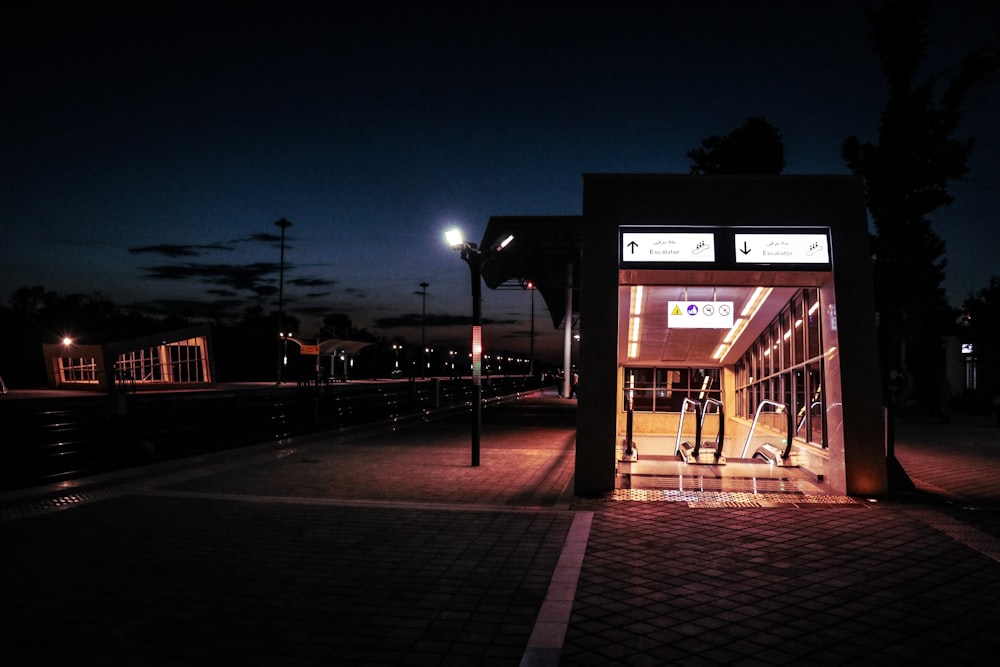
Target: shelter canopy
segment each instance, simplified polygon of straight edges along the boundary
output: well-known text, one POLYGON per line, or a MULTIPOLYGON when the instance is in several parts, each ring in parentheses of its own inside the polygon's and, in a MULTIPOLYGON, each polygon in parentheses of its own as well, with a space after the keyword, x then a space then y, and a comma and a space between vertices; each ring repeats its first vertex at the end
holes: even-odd
MULTIPOLYGON (((580 278, 580 253, 582 216, 491 216, 479 247, 483 249, 491 248, 510 234, 515 239, 501 251, 483 256, 481 271, 482 277, 487 286, 494 290, 514 280, 524 285, 530 281, 542 297, 549 311, 554 327, 559 328, 565 317, 569 267, 572 267, 572 288, 578 291, 580 278)), ((579 299, 573 298, 573 309, 577 313, 579 299)))

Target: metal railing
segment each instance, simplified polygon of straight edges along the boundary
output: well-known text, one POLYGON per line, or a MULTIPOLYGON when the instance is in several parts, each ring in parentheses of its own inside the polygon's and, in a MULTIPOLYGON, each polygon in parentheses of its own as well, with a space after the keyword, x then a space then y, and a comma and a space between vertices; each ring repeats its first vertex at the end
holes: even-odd
MULTIPOLYGON (((470 409, 473 400, 469 381, 399 382, 282 389, 217 389, 208 391, 94 395, 77 397, 4 400, 0 420, 0 491, 28 487, 262 443, 315 432, 342 431, 376 425, 415 422, 470 409)), ((495 379, 483 384, 483 404, 488 406, 540 387, 538 381, 528 377, 495 379)))
MULTIPOLYGON (((714 458, 718 461, 722 459, 724 443, 725 424, 724 405, 720 400, 711 398, 705 399, 700 421, 701 423, 701 431, 704 432, 704 420, 708 414, 713 414, 710 410, 710 406, 716 407, 714 414, 718 415, 718 430, 716 436, 716 449, 714 453, 714 458)), ((697 460, 702 442, 699 437, 693 452, 693 457, 697 460)))
POLYGON ((678 429, 675 450, 675 455, 681 455, 682 451, 682 445, 683 431, 685 416, 689 411, 689 407, 693 407, 696 416, 695 427, 695 449, 701 440, 702 424, 701 412, 702 408, 700 401, 688 398, 684 398, 681 405, 680 416, 678 422, 678 429))
POLYGON ((786 421, 786 431, 785 446, 783 450, 768 443, 759 446, 754 453, 754 458, 762 458, 779 465, 788 459, 791 450, 794 431, 794 421, 791 413, 785 404, 770 400, 764 400, 758 405, 740 457, 745 459, 764 407, 770 407, 774 409, 774 414, 784 414, 786 421))

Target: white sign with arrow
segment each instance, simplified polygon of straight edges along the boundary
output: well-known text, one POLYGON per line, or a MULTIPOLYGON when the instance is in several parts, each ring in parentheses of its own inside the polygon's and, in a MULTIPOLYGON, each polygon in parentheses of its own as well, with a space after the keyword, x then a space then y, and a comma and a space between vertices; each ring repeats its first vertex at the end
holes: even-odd
POLYGON ((814 264, 826 264, 830 262, 827 234, 792 233, 786 234, 742 234, 736 233, 734 237, 736 263, 770 264, 775 263, 814 264))
POLYGON ((622 232, 622 262, 715 262, 714 233, 629 232, 622 232))

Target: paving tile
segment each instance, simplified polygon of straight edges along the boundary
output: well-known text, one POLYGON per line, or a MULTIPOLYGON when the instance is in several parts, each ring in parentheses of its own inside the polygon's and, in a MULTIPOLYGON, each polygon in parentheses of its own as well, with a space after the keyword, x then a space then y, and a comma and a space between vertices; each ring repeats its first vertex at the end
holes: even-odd
POLYGON ((1 507, 0 589, 17 616, 0 628, 5 664, 138 665, 420 665, 752 665, 965 664, 1000 651, 993 624, 1000 615, 1000 490, 992 472, 1000 468, 999 428, 981 421, 901 425, 896 456, 915 480, 915 489, 872 501, 797 492, 738 499, 715 491, 676 493, 644 488, 597 499, 571 499, 573 414, 552 398, 550 419, 496 420, 484 432, 482 466, 469 466, 467 425, 462 419, 389 431, 352 441, 320 434, 242 459, 206 463, 195 470, 150 477, 118 488, 77 489, 1 507), (561 601, 560 624, 543 610, 548 599, 561 601), (588 519, 583 537, 566 542, 580 516, 588 519), (573 567, 569 580, 561 575, 563 564, 573 567))

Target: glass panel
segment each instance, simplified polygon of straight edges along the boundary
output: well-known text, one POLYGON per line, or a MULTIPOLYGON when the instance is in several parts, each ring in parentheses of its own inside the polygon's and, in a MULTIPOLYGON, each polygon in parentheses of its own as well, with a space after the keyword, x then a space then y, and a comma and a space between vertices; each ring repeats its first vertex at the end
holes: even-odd
POLYGON ((794 384, 793 391, 794 402, 791 407, 795 416, 794 427, 796 436, 804 439, 808 439, 808 429, 809 405, 806 399, 806 383, 803 371, 800 368, 793 371, 792 378, 794 384))
POLYGON ((97 366, 95 358, 74 358, 64 357, 60 359, 60 367, 63 381, 68 382, 82 382, 93 383, 97 382, 97 366))
MULTIPOLYGON (((633 400, 633 410, 639 412, 653 412, 653 387, 654 369, 648 368, 625 368, 623 370, 623 383, 626 401, 630 396, 633 400)), ((627 410, 627 403, 623 405, 623 410, 627 410)))
POLYGON ((792 300, 791 315, 792 337, 792 364, 802 364, 805 360, 805 331, 804 314, 802 306, 802 300, 797 297, 792 300))
POLYGON ((823 380, 823 370, 821 362, 817 361, 807 365, 808 391, 810 396, 809 413, 809 441, 827 447, 827 442, 825 436, 825 400, 822 394, 823 380))
POLYGON ((782 353, 781 360, 781 369, 787 369, 792 365, 791 344, 791 315, 790 310, 786 310, 781 313, 781 341, 780 341, 782 353))
POLYGON ((780 339, 781 333, 780 328, 776 322, 769 327, 766 341, 768 348, 768 363, 767 374, 770 375, 780 371, 779 352, 780 339))
POLYGON ((633 408, 633 412, 652 412, 654 404, 653 401, 653 390, 635 390, 633 395, 634 399, 633 408))
POLYGON ((687 369, 659 369, 657 379, 656 412, 680 412, 683 404, 683 399, 689 395, 687 390, 689 383, 687 369))
POLYGON ((711 368, 709 369, 696 369, 692 371, 691 379, 693 396, 696 400, 703 401, 707 398, 717 398, 720 394, 720 383, 721 371, 717 368, 711 368))
POLYGON ((812 359, 820 356, 822 348, 821 343, 820 311, 818 299, 818 290, 812 289, 804 291, 806 301, 805 305, 807 322, 808 358, 812 359))

